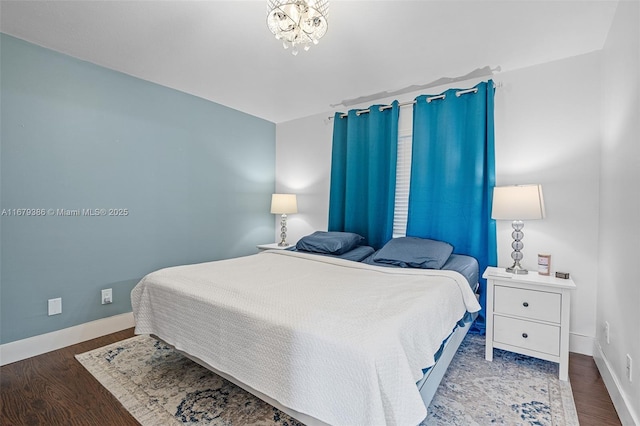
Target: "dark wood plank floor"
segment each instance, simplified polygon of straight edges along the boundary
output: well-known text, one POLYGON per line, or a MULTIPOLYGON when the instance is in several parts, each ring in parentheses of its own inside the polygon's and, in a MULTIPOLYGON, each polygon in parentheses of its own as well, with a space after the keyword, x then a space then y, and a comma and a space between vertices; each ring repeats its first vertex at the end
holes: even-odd
MULTIPOLYGON (((122 426, 139 424, 104 387, 75 360, 74 355, 85 352, 133 336, 133 328, 85 342, 15 363, 0 367, 0 424, 5 426, 32 425, 115 425, 122 426)), ((569 374, 581 426, 621 425, 620 422, 592 357, 571 353, 570 357, 569 374)))
POLYGON ((4 426, 33 425, 135 425, 139 424, 117 400, 75 359, 74 355, 107 345, 133 336, 133 328, 122 331, 28 359, 0 367, 0 399, 1 409, 0 424, 4 426))
POLYGON ((582 426, 598 426, 621 425, 620 421, 602 378, 592 357, 580 354, 570 353, 569 366, 569 376, 580 424, 582 426))

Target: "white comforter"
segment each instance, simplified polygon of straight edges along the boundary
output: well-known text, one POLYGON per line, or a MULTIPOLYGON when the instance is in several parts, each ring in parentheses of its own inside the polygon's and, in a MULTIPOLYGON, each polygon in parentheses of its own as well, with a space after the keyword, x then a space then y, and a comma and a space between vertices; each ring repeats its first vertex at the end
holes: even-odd
POLYGON ((255 255, 221 261, 163 269, 145 276, 131 292, 137 334, 154 334, 179 349, 230 375, 288 407, 334 425, 416 425, 428 414, 415 383, 422 377, 422 369, 434 363, 433 355, 466 311, 477 312, 480 308, 467 282, 457 272, 384 268, 320 256, 284 251, 267 251, 255 255))

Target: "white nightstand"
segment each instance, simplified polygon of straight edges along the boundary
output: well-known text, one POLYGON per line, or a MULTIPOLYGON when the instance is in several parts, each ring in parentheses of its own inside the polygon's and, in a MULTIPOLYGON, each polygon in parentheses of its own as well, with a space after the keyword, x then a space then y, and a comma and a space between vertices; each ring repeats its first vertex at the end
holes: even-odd
POLYGON ((261 251, 272 249, 279 250, 284 250, 292 247, 292 245, 291 244, 287 246, 279 246, 278 243, 272 243, 268 244, 262 244, 255 246, 261 251))
POLYGON ((493 361, 493 349, 497 348, 559 363, 559 379, 567 381, 568 375, 569 330, 570 314, 570 293, 577 287, 571 279, 561 279, 550 276, 544 276, 534 272, 524 275, 517 275, 505 272, 505 268, 488 267, 482 276, 487 280, 486 333, 486 361, 493 361))

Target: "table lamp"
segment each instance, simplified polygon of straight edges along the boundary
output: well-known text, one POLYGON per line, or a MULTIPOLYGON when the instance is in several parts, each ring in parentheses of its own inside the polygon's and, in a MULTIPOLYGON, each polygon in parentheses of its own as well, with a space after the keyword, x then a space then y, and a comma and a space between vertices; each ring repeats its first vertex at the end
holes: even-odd
POLYGON ((524 246, 522 242, 524 234, 522 230, 524 226, 524 220, 541 219, 545 217, 545 210, 542 189, 541 185, 513 185, 515 186, 494 187, 493 196, 492 212, 491 217, 497 220, 512 220, 512 226, 514 230, 511 234, 514 240, 511 245, 514 250, 511 255, 514 262, 512 266, 506 269, 506 271, 514 274, 526 274, 529 272, 519 264, 523 256, 521 251, 524 246))
POLYGON ((295 194, 272 194, 271 207, 271 214, 281 214, 281 235, 280 233, 281 240, 278 244, 278 246, 283 247, 290 245, 286 241, 286 235, 287 227, 286 229, 287 214, 297 213, 297 202, 295 194))

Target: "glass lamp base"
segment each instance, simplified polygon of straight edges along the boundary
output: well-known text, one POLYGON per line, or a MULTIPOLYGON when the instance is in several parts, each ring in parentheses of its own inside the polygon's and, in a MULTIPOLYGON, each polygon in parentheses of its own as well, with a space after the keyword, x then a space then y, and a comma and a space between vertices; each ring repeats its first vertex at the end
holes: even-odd
POLYGON ((281 227, 281 235, 280 233, 281 240, 278 244, 279 247, 286 247, 290 245, 286 241, 286 236, 287 226, 286 228, 287 222, 287 215, 282 213, 281 218, 281 223, 280 221, 281 227))
POLYGON ((520 274, 525 275, 523 274, 528 274, 528 270, 522 267, 518 264, 515 264, 510 267, 506 268, 505 267, 506 272, 511 273, 518 275, 520 274))
POLYGON ((520 261, 523 259, 523 255, 521 251, 524 246, 521 240, 524 236, 522 230, 524 226, 523 221, 519 220, 513 220, 512 225, 513 229, 512 236, 514 240, 511 245, 514 250, 511 255, 511 257, 514 261, 513 266, 506 268, 506 272, 515 274, 520 275, 528 274, 528 270, 524 268, 520 265, 520 261))

